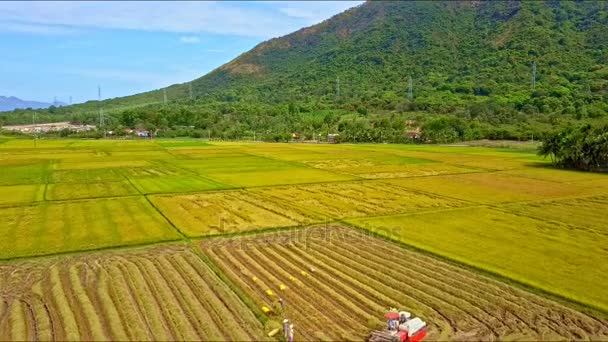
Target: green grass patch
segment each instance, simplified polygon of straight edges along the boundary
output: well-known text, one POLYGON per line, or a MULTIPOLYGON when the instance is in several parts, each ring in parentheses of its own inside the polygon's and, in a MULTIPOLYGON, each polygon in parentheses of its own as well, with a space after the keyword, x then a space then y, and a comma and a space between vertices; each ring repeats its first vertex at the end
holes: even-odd
POLYGON ((160 193, 181 192, 191 192, 211 190, 227 189, 232 187, 210 180, 204 179, 193 174, 192 176, 175 176, 153 177, 143 177, 130 179, 132 183, 141 193, 148 194, 160 193))

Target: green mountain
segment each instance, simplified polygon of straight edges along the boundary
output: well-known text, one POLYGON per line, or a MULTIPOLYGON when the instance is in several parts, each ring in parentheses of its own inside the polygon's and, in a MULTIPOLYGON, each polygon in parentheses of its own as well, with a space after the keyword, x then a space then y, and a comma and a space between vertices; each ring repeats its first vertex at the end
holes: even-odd
MULTIPOLYGON (((369 1, 321 23, 279 38, 269 40, 206 75, 187 84, 174 85, 165 89, 170 104, 163 104, 163 90, 103 101, 102 106, 114 118, 110 122, 127 126, 146 125, 163 128, 179 125, 212 130, 216 135, 243 136, 255 131, 298 132, 307 135, 316 130, 343 132, 346 137, 357 130, 364 132, 359 140, 377 140, 378 132, 384 130, 397 137, 403 136, 406 122, 413 120, 421 125, 430 120, 441 120, 433 124, 447 129, 454 139, 474 137, 525 137, 529 132, 541 134, 556 125, 581 120, 601 120, 608 110, 608 3, 604 1, 369 1), (450 118, 436 118, 440 114, 449 114, 450 118)), ((56 113, 78 120, 92 120, 100 104, 93 100, 85 104, 53 109, 56 113)))

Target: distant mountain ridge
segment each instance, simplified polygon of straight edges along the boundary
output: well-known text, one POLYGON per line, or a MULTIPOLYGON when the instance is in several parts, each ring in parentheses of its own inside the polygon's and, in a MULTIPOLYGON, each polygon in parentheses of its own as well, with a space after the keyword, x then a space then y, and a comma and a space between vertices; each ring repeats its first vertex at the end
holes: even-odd
POLYGON ((13 96, 0 96, 0 112, 7 111, 11 111, 17 109, 25 109, 29 108, 36 109, 44 109, 48 108, 53 105, 57 107, 68 105, 62 102, 49 103, 43 102, 24 100, 18 98, 13 96))

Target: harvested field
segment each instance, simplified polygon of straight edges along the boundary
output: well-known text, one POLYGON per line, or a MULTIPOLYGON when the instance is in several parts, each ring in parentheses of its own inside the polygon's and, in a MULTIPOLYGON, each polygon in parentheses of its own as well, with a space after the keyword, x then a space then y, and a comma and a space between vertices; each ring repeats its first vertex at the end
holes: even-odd
POLYGON ((608 339, 608 320, 594 315, 581 313, 552 301, 428 256, 402 248, 390 243, 347 228, 332 226, 328 228, 314 228, 248 237, 209 240, 200 243, 201 247, 230 279, 251 295, 258 306, 270 308, 269 316, 278 320, 286 315, 293 322, 298 335, 302 340, 362 340, 373 329, 383 327, 382 314, 390 307, 404 308, 419 315, 430 324, 430 340, 444 339, 457 340, 535 340, 608 339), (285 302, 285 311, 278 303, 279 297, 285 302))
POLYGON ((245 305, 201 260, 188 246, 166 246, 122 252, 115 251, 82 256, 0 264, 0 340, 135 340, 262 340, 264 336, 262 325, 245 305))
POLYGON ((272 228, 298 225, 313 222, 314 217, 284 205, 272 203, 245 191, 226 191, 200 194, 165 196, 152 196, 151 200, 169 220, 188 236, 200 236, 233 233, 264 228, 272 228))
POLYGON ((137 244, 149 242, 178 239, 179 235, 166 221, 145 199, 137 197, 125 197, 120 198, 41 203, 33 205, 5 208, 0 208, 0 215, 3 219, 0 231, 0 259, 50 254, 71 251, 96 249, 105 247, 137 244))

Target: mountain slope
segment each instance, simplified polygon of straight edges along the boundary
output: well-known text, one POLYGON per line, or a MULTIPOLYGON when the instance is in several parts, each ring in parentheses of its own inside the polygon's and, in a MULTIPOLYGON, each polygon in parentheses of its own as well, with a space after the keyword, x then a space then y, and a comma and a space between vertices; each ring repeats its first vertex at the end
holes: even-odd
MULTIPOLYGON (((272 128, 285 132, 323 126, 328 130, 341 130, 339 117, 357 111, 360 115, 388 113, 440 113, 455 114, 467 121, 476 120, 483 124, 520 126, 526 122, 535 120, 548 127, 559 121, 602 117, 608 109, 608 18, 608 2, 570 1, 508 1, 369 1, 321 23, 264 43, 191 83, 195 100, 190 100, 188 83, 165 88, 171 104, 163 105, 163 90, 103 101, 102 107, 115 117, 114 123, 128 126, 148 124, 158 127, 185 125, 222 132, 236 128, 241 132, 272 128), (408 98, 409 77, 411 77, 413 99, 408 98), (339 110, 326 119, 328 109, 339 110), (533 86, 533 65, 537 67, 533 86)), ((59 109, 58 113, 93 118, 100 106, 95 100, 84 104, 59 109)), ((359 120, 362 126, 377 127, 369 118, 359 120)), ((403 121, 389 124, 403 127, 403 121)))
POLYGON ((462 2, 369 2, 320 24, 262 44, 231 62, 194 82, 198 92, 234 92, 248 100, 275 101, 303 100, 310 96, 330 101, 335 99, 338 76, 343 100, 362 97, 397 102, 407 97, 407 76, 412 75, 415 99, 423 106, 432 106, 439 100, 458 105, 480 100, 480 96, 505 96, 501 100, 521 106, 534 95, 531 88, 532 62, 537 64, 536 89, 541 98, 544 91, 555 94, 558 102, 573 102, 569 95, 606 95, 608 37, 602 32, 608 27, 607 2, 470 1, 462 2))

